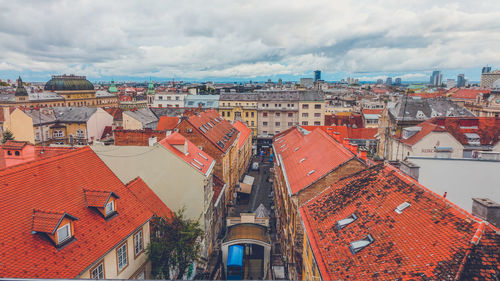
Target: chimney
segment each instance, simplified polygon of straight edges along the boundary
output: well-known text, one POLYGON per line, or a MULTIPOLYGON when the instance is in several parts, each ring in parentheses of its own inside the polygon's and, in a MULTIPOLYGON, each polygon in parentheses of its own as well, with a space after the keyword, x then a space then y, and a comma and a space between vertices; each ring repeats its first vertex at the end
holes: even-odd
POLYGON ((360 149, 359 154, 358 154, 360 158, 364 160, 365 162, 367 159, 367 150, 365 149, 360 149))
POLYGON ((153 136, 148 139, 149 143, 149 146, 154 146, 155 143, 156 145, 157 141, 157 137, 155 136, 153 136))
POLYGON ((419 166, 411 162, 407 161, 401 161, 400 164, 399 168, 402 172, 411 177, 417 181, 418 181, 419 175, 419 166))
POLYGON ((497 203, 487 198, 472 198, 473 202, 472 207, 472 215, 485 220, 499 228, 500 226, 500 204, 497 203))

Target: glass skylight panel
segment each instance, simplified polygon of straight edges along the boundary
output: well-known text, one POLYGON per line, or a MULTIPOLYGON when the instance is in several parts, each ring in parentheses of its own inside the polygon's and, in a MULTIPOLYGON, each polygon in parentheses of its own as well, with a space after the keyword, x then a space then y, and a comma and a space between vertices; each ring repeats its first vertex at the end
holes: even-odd
POLYGON ((351 242, 349 248, 353 255, 357 253, 366 247, 374 242, 374 241, 373 237, 369 234, 369 235, 362 239, 357 241, 351 242))
POLYGON ((403 202, 405 203, 400 204, 395 210, 396 213, 401 214, 403 211, 404 210, 410 206, 411 206, 411 204, 407 202, 403 202))
POLYGON ((358 217, 354 214, 353 214, 348 217, 344 219, 338 221, 337 223, 337 227, 339 230, 345 227, 356 220, 357 220, 358 217))

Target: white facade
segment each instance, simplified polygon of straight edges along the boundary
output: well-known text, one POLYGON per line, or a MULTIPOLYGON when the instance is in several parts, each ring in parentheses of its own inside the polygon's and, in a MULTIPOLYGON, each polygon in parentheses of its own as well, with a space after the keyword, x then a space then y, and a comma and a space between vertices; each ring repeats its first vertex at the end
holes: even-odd
POLYGON ((106 126, 112 126, 113 122, 113 116, 111 115, 101 108, 97 108, 97 110, 87 121, 87 141, 100 140, 106 126))
POLYGON ((153 107, 184 107, 184 103, 185 97, 189 94, 182 92, 183 93, 175 92, 162 92, 160 93, 156 93, 154 98, 153 107))
POLYGON ((463 145, 459 142, 450 134, 446 132, 431 132, 413 145, 409 145, 404 143, 397 143, 400 141, 393 139, 392 141, 390 159, 388 160, 403 160, 409 156, 410 156, 441 158, 463 158, 463 145))

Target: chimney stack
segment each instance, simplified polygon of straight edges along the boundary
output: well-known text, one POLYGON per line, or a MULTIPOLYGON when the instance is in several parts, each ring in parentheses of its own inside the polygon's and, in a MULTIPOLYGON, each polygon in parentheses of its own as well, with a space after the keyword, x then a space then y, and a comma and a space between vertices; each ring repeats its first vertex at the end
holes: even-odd
POLYGON ((418 181, 419 175, 419 166, 411 162, 407 161, 401 161, 400 164, 399 168, 402 172, 411 177, 417 181, 418 181))
POLYGON ((472 209, 472 215, 473 215, 489 222, 497 227, 500 227, 500 204, 497 203, 487 198, 472 198, 473 202, 472 209))
POLYGON ((154 146, 157 142, 157 137, 155 136, 153 136, 149 138, 149 146, 154 146))

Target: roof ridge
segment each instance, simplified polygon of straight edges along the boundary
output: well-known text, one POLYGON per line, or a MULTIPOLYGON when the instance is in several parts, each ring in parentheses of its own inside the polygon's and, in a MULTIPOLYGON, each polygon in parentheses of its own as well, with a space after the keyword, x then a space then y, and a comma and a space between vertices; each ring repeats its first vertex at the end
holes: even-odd
POLYGON ((136 177, 128 182, 128 183, 125 184, 125 186, 129 186, 129 185, 134 183, 140 180, 141 180, 143 179, 139 176, 136 177))
POLYGON ((67 153, 63 153, 46 157, 46 158, 37 159, 21 163, 0 169, 0 175, 4 176, 16 172, 36 166, 42 163, 45 163, 72 156, 72 155, 82 153, 93 149, 91 149, 88 145, 83 147, 74 149, 73 150, 69 149, 67 153), (23 166, 27 166, 25 167, 23 169, 23 166))

